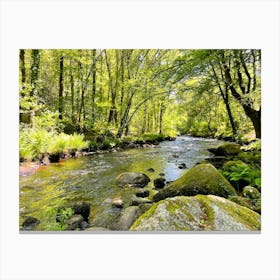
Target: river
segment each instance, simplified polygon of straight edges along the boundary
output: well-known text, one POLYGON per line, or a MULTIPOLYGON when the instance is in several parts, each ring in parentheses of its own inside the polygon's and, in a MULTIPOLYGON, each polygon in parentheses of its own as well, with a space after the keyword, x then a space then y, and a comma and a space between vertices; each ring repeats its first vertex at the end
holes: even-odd
POLYGON ((27 175, 23 175, 19 177, 20 187, 20 226, 26 216, 32 216, 39 219, 40 223, 35 230, 49 230, 49 225, 55 223, 55 209, 60 206, 66 206, 78 202, 88 202, 91 206, 91 210, 89 220, 92 225, 100 227, 110 227, 110 225, 120 210, 112 207, 110 200, 119 196, 123 199, 125 207, 129 205, 131 198, 135 192, 134 188, 125 188, 117 187, 114 183, 116 177, 123 172, 142 172, 148 175, 151 180, 147 187, 150 191, 150 197, 154 193, 152 180, 161 176, 158 175, 163 172, 167 181, 172 181, 176 179, 185 171, 204 159, 211 156, 207 149, 211 147, 215 147, 224 142, 219 140, 180 136, 174 141, 165 141, 161 143, 153 148, 145 148, 127 149, 115 152, 101 153, 63 161, 58 163, 54 163, 47 166, 41 166, 35 173, 27 175), (179 165, 183 163, 186 165, 186 169, 180 169, 179 165), (146 171, 150 168, 154 168, 154 172, 146 171))

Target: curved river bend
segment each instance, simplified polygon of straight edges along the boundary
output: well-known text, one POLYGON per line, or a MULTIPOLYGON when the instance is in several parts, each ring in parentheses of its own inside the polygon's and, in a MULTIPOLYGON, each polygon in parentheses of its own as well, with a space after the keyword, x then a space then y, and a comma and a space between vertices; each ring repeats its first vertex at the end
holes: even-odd
POLYGON ((136 190, 133 188, 123 188, 115 186, 114 182, 116 177, 123 172, 142 172, 146 174, 150 177, 151 181, 147 187, 150 191, 151 195, 153 194, 153 179, 158 178, 160 173, 164 173, 167 181, 172 181, 178 178, 185 170, 178 167, 180 164, 185 163, 188 169, 204 159, 212 155, 206 150, 211 147, 215 147, 224 142, 219 140, 180 136, 174 141, 165 141, 153 148, 147 148, 129 149, 110 153, 96 154, 68 160, 55 164, 40 167, 34 174, 28 175, 20 176, 20 226, 25 216, 32 216, 37 218, 41 221, 35 230, 48 230, 48 225, 55 222, 55 208, 71 204, 75 202, 83 201, 91 204, 91 211, 89 219, 92 225, 102 227, 109 227, 116 216, 119 210, 112 207, 110 201, 116 197, 122 197, 124 203, 124 207, 128 206, 132 197, 136 190), (156 172, 147 172, 148 168, 153 168, 156 172))

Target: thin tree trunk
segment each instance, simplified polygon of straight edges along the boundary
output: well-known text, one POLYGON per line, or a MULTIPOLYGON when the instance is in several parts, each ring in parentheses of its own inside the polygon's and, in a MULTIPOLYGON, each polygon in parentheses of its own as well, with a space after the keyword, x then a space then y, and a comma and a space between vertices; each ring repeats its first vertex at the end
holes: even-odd
POLYGON ((95 105, 96 89, 96 49, 93 49, 92 52, 92 57, 93 61, 92 63, 94 64, 92 74, 92 113, 91 115, 92 119, 92 123, 94 123, 95 117, 95 105))
POLYGON ((25 61, 25 51, 24 49, 20 49, 20 61, 21 77, 22 87, 24 88, 26 80, 26 76, 25 61))
POLYGON ((30 96, 34 96, 37 92, 38 80, 39 73, 40 59, 40 51, 37 49, 33 49, 31 52, 31 56, 32 60, 31 69, 30 79, 32 90, 31 88, 30 96))
POLYGON ((59 119, 62 119, 63 117, 63 99, 64 81, 64 58, 62 55, 60 58, 60 65, 59 70, 60 68, 59 75, 59 119))
POLYGON ((70 80, 71 96, 71 116, 72 126, 74 126, 75 122, 75 112, 74 99, 75 95, 74 86, 74 79, 72 69, 72 59, 70 62, 70 80))

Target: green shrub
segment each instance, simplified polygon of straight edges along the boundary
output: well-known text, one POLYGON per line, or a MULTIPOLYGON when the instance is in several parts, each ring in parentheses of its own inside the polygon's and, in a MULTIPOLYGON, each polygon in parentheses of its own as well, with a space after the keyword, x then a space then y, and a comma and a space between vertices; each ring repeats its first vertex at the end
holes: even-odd
POLYGON ((259 168, 250 166, 246 164, 241 161, 229 161, 223 166, 222 171, 223 174, 229 181, 238 183, 241 181, 245 182, 248 185, 253 186, 260 190, 261 186, 261 171, 259 168))
POLYGON ((44 129, 34 128, 21 128, 19 142, 20 158, 26 160, 41 160, 46 153, 52 154, 56 154, 71 153, 78 151, 88 146, 88 142, 83 140, 84 136, 75 133, 72 135, 68 135, 63 133, 57 134, 54 132, 49 132, 44 129))
POLYGON ((43 155, 47 153, 49 144, 51 140, 54 136, 54 132, 47 132, 47 131, 43 129, 29 128, 23 128, 25 129, 21 129, 20 134, 19 142, 20 154, 20 158, 23 159, 29 160, 36 159, 40 159, 44 156, 43 155))

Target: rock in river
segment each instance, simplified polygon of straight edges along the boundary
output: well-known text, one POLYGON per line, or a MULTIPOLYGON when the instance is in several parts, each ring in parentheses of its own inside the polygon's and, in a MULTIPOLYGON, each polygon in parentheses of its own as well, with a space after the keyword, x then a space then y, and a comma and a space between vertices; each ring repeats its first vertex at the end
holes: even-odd
POLYGON ((179 195, 192 196, 199 194, 203 194, 206 195, 211 194, 227 198, 228 196, 232 196, 237 195, 236 191, 232 186, 214 166, 210 164, 199 164, 194 167, 190 169, 179 178, 171 183, 166 187, 158 192, 153 198, 155 202, 159 201, 168 197, 181 196, 179 195))
POLYGON ((34 228, 34 227, 40 223, 40 221, 36 218, 31 216, 27 216, 24 220, 23 225, 22 223, 23 229, 24 230, 30 230, 34 228))
POLYGON ((119 186, 124 186, 141 187, 145 187, 150 181, 150 179, 146 174, 137 172, 127 172, 120 174, 116 179, 116 184, 119 186))
POLYGON ((83 228, 84 217, 83 219, 82 215, 75 215, 73 216, 69 219, 68 219, 66 223, 67 225, 67 230, 74 230, 78 228, 83 228))
POLYGON ((144 204, 148 203, 149 204, 153 203, 152 201, 146 198, 136 197, 138 196, 133 195, 132 198, 131 204, 129 205, 136 206, 137 206, 141 204, 144 204))
POLYGON ((116 227, 116 230, 120 230, 127 231, 135 221, 140 215, 141 214, 140 210, 138 206, 130 206, 126 208, 122 211, 122 212, 116 227))
POLYGON ((156 189, 160 189, 164 188, 165 184, 165 180, 166 182, 165 178, 161 177, 157 178, 154 180, 154 185, 156 189))
POLYGON ((134 194, 138 197, 143 197, 141 198, 148 197, 150 193, 149 194, 149 190, 143 189, 141 189, 134 194))
POLYGON ((116 207, 117 208, 123 208, 123 202, 122 198, 118 197, 116 199, 115 197, 112 201, 112 206, 116 207))
POLYGON ((163 200, 155 204, 146 212, 139 217, 130 228, 130 230, 139 231, 259 231, 261 228, 261 216, 257 213, 245 207, 239 205, 224 198, 211 195, 199 195, 191 197, 180 196, 163 200))
POLYGON ((230 143, 222 145, 217 148, 213 148, 207 149, 211 152, 215 154, 215 156, 232 156, 236 155, 241 152, 240 145, 233 143, 230 143))
POLYGON ((90 206, 89 204, 84 202, 80 202, 80 203, 75 204, 72 208, 74 212, 74 214, 80 214, 84 219, 84 220, 88 222, 88 218, 90 213, 90 206))

